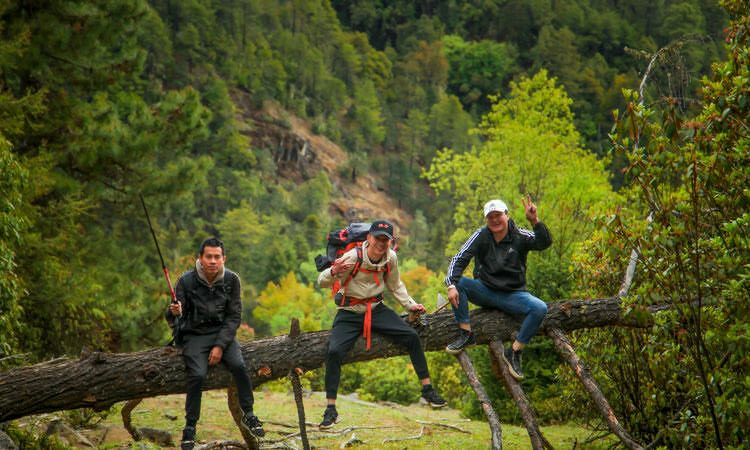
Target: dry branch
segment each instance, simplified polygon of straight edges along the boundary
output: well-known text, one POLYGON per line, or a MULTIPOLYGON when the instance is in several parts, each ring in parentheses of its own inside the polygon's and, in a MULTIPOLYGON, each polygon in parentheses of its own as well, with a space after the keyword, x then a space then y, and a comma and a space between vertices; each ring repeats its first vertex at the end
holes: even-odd
MULTIPOLYGON (((304 407, 302 395, 302 387, 299 375, 304 372, 302 369, 296 366, 294 361, 292 361, 293 368, 289 370, 289 377, 292 385, 295 402, 298 413, 298 420, 300 432, 300 438, 302 442, 304 450, 311 450, 307 436, 304 407)), ((290 332, 288 338, 293 341, 300 336, 301 332, 299 321, 297 318, 292 318, 291 323, 290 332)))
POLYGON ((132 411, 137 405, 141 403, 142 399, 134 399, 128 401, 123 407, 121 411, 121 415, 124 427, 132 437, 134 441, 141 441, 141 436, 137 429, 132 425, 131 415, 132 411))
POLYGON ((470 385, 474 390, 477 396, 481 406, 488 420, 491 432, 492 445, 492 449, 502 450, 502 432, 499 418, 492 407, 489 397, 480 382, 467 352, 463 351, 456 356, 462 368, 466 374, 470 385))
POLYGON ((220 441, 212 441, 205 444, 195 446, 195 450, 202 450, 225 449, 247 449, 246 445, 240 441, 234 440, 224 440, 220 441))
POLYGON ((339 447, 341 449, 353 446, 357 444, 361 444, 366 443, 360 439, 356 437, 355 433, 352 433, 351 437, 346 441, 342 442, 339 447))
POLYGON ((419 420, 414 420, 418 423, 425 425, 429 425, 446 428, 468 434, 472 434, 471 431, 466 430, 454 425, 431 422, 419 420))
POLYGON ((256 437, 254 436, 241 424, 244 414, 239 403, 237 386, 232 382, 227 389, 227 404, 234 421, 240 432, 249 450, 257 450, 259 447, 259 443, 256 437))
POLYGON ((544 437, 539 428, 535 411, 529 401, 520 385, 511 374, 507 366, 502 359, 503 345, 502 341, 494 341, 489 344, 493 369, 498 377, 502 380, 507 390, 517 405, 526 426, 529 436, 531 442, 532 448, 537 449, 552 448, 551 444, 544 437))
POLYGON ((585 365, 575 352, 567 336, 560 330, 552 328, 547 330, 547 334, 553 341, 558 351, 565 361, 567 361, 579 379, 599 410, 603 419, 610 429, 621 441, 627 448, 634 449, 644 449, 641 445, 634 441, 620 423, 615 415, 613 410, 585 365))
POLYGON ((383 445, 387 442, 395 442, 409 440, 414 440, 419 439, 423 436, 425 427, 423 425, 420 430, 419 434, 415 435, 416 436, 411 436, 400 438, 387 438, 382 441, 383 445))

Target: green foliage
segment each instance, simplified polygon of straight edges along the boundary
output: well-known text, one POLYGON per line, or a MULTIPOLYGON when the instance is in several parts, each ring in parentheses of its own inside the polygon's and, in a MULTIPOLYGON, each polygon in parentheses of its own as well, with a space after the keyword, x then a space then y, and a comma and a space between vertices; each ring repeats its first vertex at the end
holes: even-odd
MULTIPOLYGON (((530 79, 524 78, 518 83, 513 83, 510 97, 505 100, 496 100, 490 113, 485 116, 479 130, 486 140, 482 145, 468 152, 459 154, 449 149, 440 152, 424 175, 434 189, 448 193, 453 198, 455 231, 445 254, 454 254, 459 245, 481 221, 481 206, 490 198, 503 198, 509 204, 511 217, 519 218, 524 216, 520 198, 529 193, 539 208, 540 216, 553 233, 553 248, 542 257, 554 261, 545 268, 553 266, 567 268, 573 248, 592 230, 590 217, 616 200, 607 182, 603 162, 580 148, 580 137, 575 128, 569 107, 571 100, 543 71, 530 79)), ((531 262, 529 271, 530 279, 536 281, 538 271, 531 262)), ((565 285, 565 270, 558 270, 558 285, 565 285)), ((560 289, 555 295, 565 294, 565 289, 560 289)))
POLYGON ((63 443, 55 436, 51 436, 44 434, 35 434, 32 430, 28 430, 11 424, 4 431, 19 448, 34 450, 66 450, 70 448, 63 443))
POLYGON ((518 56, 513 45, 485 40, 477 42, 466 42, 460 36, 449 35, 442 38, 445 50, 450 66, 448 85, 450 92, 460 97, 463 104, 468 110, 478 109, 482 112, 486 112, 490 104, 489 96, 496 96, 518 70, 516 63, 518 56))
POLYGON ((0 201, 0 298, 4 300, 0 304, 0 355, 7 355, 11 353, 17 348, 18 344, 15 334, 20 326, 19 319, 21 312, 18 302, 18 298, 21 293, 18 276, 15 271, 16 261, 16 253, 21 243, 21 234, 26 226, 26 219, 18 210, 23 198, 21 194, 28 179, 28 173, 16 160, 14 156, 10 151, 10 146, 0 133, 0 173, 4 174, 0 182, 0 189, 5 193, 0 201))
POLYGON ((114 408, 111 407, 100 411, 97 411, 91 408, 81 408, 79 409, 66 411, 64 415, 66 422, 70 423, 75 429, 84 428, 91 428, 95 427, 113 413, 114 408))
MULTIPOLYGON (((304 328, 325 328, 333 312, 328 294, 310 288, 317 274, 310 263, 333 219, 328 210, 334 188, 323 172, 288 181, 278 171, 272 151, 251 140, 242 113, 261 108, 267 100, 283 110, 274 123, 290 130, 293 115, 313 119, 314 130, 347 145, 350 162, 340 169, 350 180, 368 174, 415 217, 404 247, 404 275, 411 293, 430 308, 439 289, 444 249, 453 254, 456 243, 481 222, 475 213, 489 196, 503 196, 520 218, 519 195, 531 192, 556 239, 552 252, 530 258, 529 287, 547 300, 567 295, 573 287, 567 271, 573 249, 595 229, 589 217, 606 212, 613 201, 602 162, 583 149, 583 142, 600 143, 609 124, 609 111, 621 104, 620 89, 635 87, 638 69, 624 46, 651 52, 690 31, 718 36, 726 14, 709 2, 525 2, 521 1, 444 3, 244 0, 231 1, 59 0, 44 3, 4 2, 0 11, 0 168, 0 354, 31 354, 32 359, 91 349, 128 350, 162 344, 169 334, 161 316, 168 299, 136 193, 145 195, 172 280, 194 264, 198 244, 207 236, 218 235, 227 243, 228 266, 243 278, 244 319, 264 334, 287 332, 289 317, 300 317, 304 328), (531 78, 511 78, 542 68, 557 78, 557 85, 541 72, 531 78), (470 134, 478 115, 486 113, 477 133, 470 134), (434 191, 418 176, 424 166, 434 191)), ((617 282, 610 259, 621 261, 632 246, 599 230, 589 240, 600 256, 580 257, 595 270, 576 273, 617 282)), ((414 400, 417 389, 403 358, 388 360, 384 386, 360 391, 371 398, 414 400)), ((451 357, 434 355, 434 377, 455 406, 478 413, 451 357)), ((741 251, 715 257, 721 294, 744 299, 747 288, 741 251)), ((748 218, 730 214, 702 244, 711 255, 723 248, 742 249, 748 218)), ((744 119, 743 75, 735 78, 737 93, 720 83, 710 111, 719 123, 744 119)), ((726 322, 730 340, 707 334, 706 345, 736 349, 717 373, 725 381, 729 368, 745 367, 743 322, 726 322)), ((684 45, 684 67, 703 74, 719 48, 714 41, 684 45)), ((746 186, 743 175, 729 170, 743 161, 743 145, 711 162, 729 174, 719 182, 734 186, 746 186)), ((526 387, 536 401, 550 404, 548 419, 561 417, 552 400, 557 389, 533 382, 526 387)), ((716 395, 721 414, 743 417, 744 396, 716 395)), ((527 367, 546 384, 553 361, 546 348, 527 367)), ((736 211, 737 196, 718 193, 708 211, 736 211)), ((666 119, 665 132, 678 141, 700 133, 666 119)), ((375 365, 350 372, 352 390, 376 373, 375 365)), ((679 419, 697 433, 706 427, 693 407, 679 419)), ((725 421, 728 435, 743 437, 744 423, 725 421)), ((693 84, 671 92, 688 106, 693 84)), ((627 218, 638 217, 644 202, 627 190, 634 211, 627 218)), ((683 160, 654 156, 668 167, 690 168, 683 160)), ((660 183, 681 180, 676 171, 653 178, 660 183)), ((490 373, 486 355, 476 354, 483 375, 490 373)), ((646 94, 663 93, 663 75, 646 94)), ((692 372, 672 371, 676 386, 692 372)), ((720 388, 734 395, 742 385, 725 383, 720 388)), ((623 129, 651 114, 641 109, 623 129)), ((743 2, 726 2, 735 15, 743 2)), ((643 232, 648 225, 638 221, 632 232, 643 232)), ((730 71, 742 67, 740 53, 730 71)), ((728 135, 717 133, 717 146, 728 135)), ((676 200, 692 198, 683 191, 676 200)))
POLYGON ((429 119, 430 121, 430 130, 428 138, 429 143, 433 149, 451 148, 457 151, 463 151, 467 150, 477 143, 477 139, 470 135, 470 130, 474 127, 474 123, 470 116, 462 107, 457 97, 450 95, 443 95, 430 109, 429 119))
POLYGON ((294 274, 290 272, 277 283, 270 282, 258 297, 257 305, 253 312, 254 318, 267 326, 270 335, 277 335, 289 332, 291 318, 298 318, 303 332, 323 330, 332 320, 336 310, 335 305, 330 296, 316 292, 313 287, 299 283, 294 274))
MULTIPOLYGON (((631 248, 639 248, 638 274, 626 303, 634 309, 654 304, 668 305, 670 310, 659 315, 652 329, 645 331, 616 331, 610 334, 589 332, 578 340, 587 349, 587 359, 603 361, 601 370, 611 382, 609 389, 628 426, 645 441, 656 440, 667 447, 684 446, 706 447, 741 446, 748 439, 747 381, 741 374, 748 372, 747 309, 747 298, 750 268, 747 235, 750 172, 747 167, 748 143, 745 120, 750 92, 747 13, 744 9, 728 29, 729 59, 715 65, 712 79, 704 79, 702 112, 694 116, 681 116, 676 101, 660 116, 640 103, 636 94, 626 90, 627 108, 619 115, 611 136, 616 150, 627 155, 628 208, 600 219, 602 230, 586 247, 588 252, 577 261, 578 273, 592 272, 599 274, 585 279, 593 293, 601 292, 612 279, 605 271, 620 272, 631 248)), ((728 2, 729 11, 736 12, 734 3, 728 2)))

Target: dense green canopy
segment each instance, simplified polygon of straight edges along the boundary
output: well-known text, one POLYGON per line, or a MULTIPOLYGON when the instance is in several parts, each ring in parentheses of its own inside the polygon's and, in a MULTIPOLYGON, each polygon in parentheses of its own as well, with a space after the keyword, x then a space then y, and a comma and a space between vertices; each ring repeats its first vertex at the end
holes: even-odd
MULTIPOLYGON (((552 249, 529 260, 529 288, 547 301, 576 294, 613 294, 630 249, 640 247, 643 260, 631 300, 635 303, 669 301, 683 306, 649 334, 604 332, 582 336, 579 343, 589 350, 627 428, 643 443, 658 437, 667 445, 740 445, 747 437, 747 386, 746 311, 730 300, 747 298, 747 8, 741 0, 620 1, 476 0, 462 2, 258 0, 54 0, 38 2, 0 1, 0 369, 87 348, 126 351, 164 344, 169 332, 161 317, 168 297, 137 194, 145 196, 172 280, 193 265, 201 239, 216 234, 227 243, 228 265, 243 277, 245 336, 278 334, 292 315, 308 327, 329 327, 333 311, 326 292, 315 289, 312 256, 322 250, 325 231, 347 223, 332 202, 351 194, 341 184, 366 178, 367 189, 389 195, 400 208, 379 213, 403 216, 400 262, 411 294, 431 308, 449 256, 473 228, 483 225, 478 209, 489 196, 506 198, 519 225, 524 225, 520 195, 531 194, 555 237, 552 249), (302 174, 289 169, 262 136, 268 126, 292 136, 300 121, 342 148, 338 168, 315 162, 302 174), (680 303, 696 292, 711 305, 705 314, 680 303), (634 93, 658 49, 645 88, 642 106, 634 93), (628 358, 616 351, 627 340, 630 350, 648 359, 628 358), (629 392, 633 379, 649 379, 629 392)), ((555 383, 557 360, 547 343, 529 348, 527 391, 545 420, 563 420, 587 410, 574 402, 558 402, 560 395, 576 396, 555 383)), ((456 364, 444 355, 430 355, 430 363, 452 404, 476 416, 479 409, 463 387, 456 364)), ((365 365, 345 369, 343 389, 359 390, 377 399, 399 391, 402 363, 383 362, 383 390, 371 393, 361 380, 377 368, 365 365)), ((488 357, 477 354, 479 371, 489 373, 488 357)), ((499 390, 489 389, 494 402, 510 402, 499 390)), ((503 420, 517 418, 505 406, 503 420)))

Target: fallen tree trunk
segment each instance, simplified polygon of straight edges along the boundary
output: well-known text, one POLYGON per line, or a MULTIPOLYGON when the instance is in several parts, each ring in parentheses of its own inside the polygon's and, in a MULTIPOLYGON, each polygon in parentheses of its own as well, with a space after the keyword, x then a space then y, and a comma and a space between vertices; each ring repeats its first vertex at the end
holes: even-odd
MULTIPOLYGON (((61 358, 26 367, 0 372, 0 422, 34 414, 85 407, 105 408, 119 401, 186 392, 184 366, 179 351, 168 346, 134 353, 84 353, 77 359, 61 358)), ((285 335, 243 343, 242 350, 249 371, 256 387, 267 381, 285 376, 297 366, 306 371, 318 368, 324 364, 329 331, 303 333, 292 341, 285 335)), ((549 328, 556 328, 568 332, 578 329, 611 326, 648 326, 648 314, 624 315, 618 298, 591 300, 575 300, 551 304, 539 335, 549 328)), ((471 312, 471 323, 479 342, 485 344, 495 340, 507 340, 520 326, 519 320, 494 310, 479 309, 471 312)), ((427 351, 440 351, 455 337, 456 329, 452 313, 442 312, 428 317, 428 325, 418 330, 427 351)), ((347 357, 346 363, 369 360, 405 354, 405 350, 374 334, 371 351, 366 351, 362 342, 358 342, 347 357)), ((231 377, 225 369, 211 369, 203 389, 227 388, 231 377)))

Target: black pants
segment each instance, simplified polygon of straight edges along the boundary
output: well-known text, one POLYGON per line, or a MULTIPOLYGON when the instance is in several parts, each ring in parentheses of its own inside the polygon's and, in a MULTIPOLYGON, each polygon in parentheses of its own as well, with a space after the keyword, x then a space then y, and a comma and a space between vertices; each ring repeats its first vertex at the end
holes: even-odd
MULTIPOLYGON (((207 335, 184 335, 183 357, 187 374, 187 390, 185 407, 186 417, 186 424, 194 427, 200 416, 202 389, 203 383, 209 370, 208 358, 216 338, 215 334, 207 335)), ((232 374, 237 387, 240 406, 245 413, 251 413, 253 409, 253 397, 251 380, 247 373, 245 365, 238 342, 234 339, 224 351, 221 362, 232 374)))
MULTIPOLYGON (((340 369, 342 361, 363 331, 364 315, 344 310, 339 310, 334 320, 328 344, 325 381, 326 396, 330 399, 336 399, 340 378, 340 369)), ((426 360, 419 337, 414 329, 408 325, 391 309, 381 303, 372 309, 372 330, 388 338, 395 343, 407 348, 416 373, 420 380, 429 377, 429 373, 426 360)))

